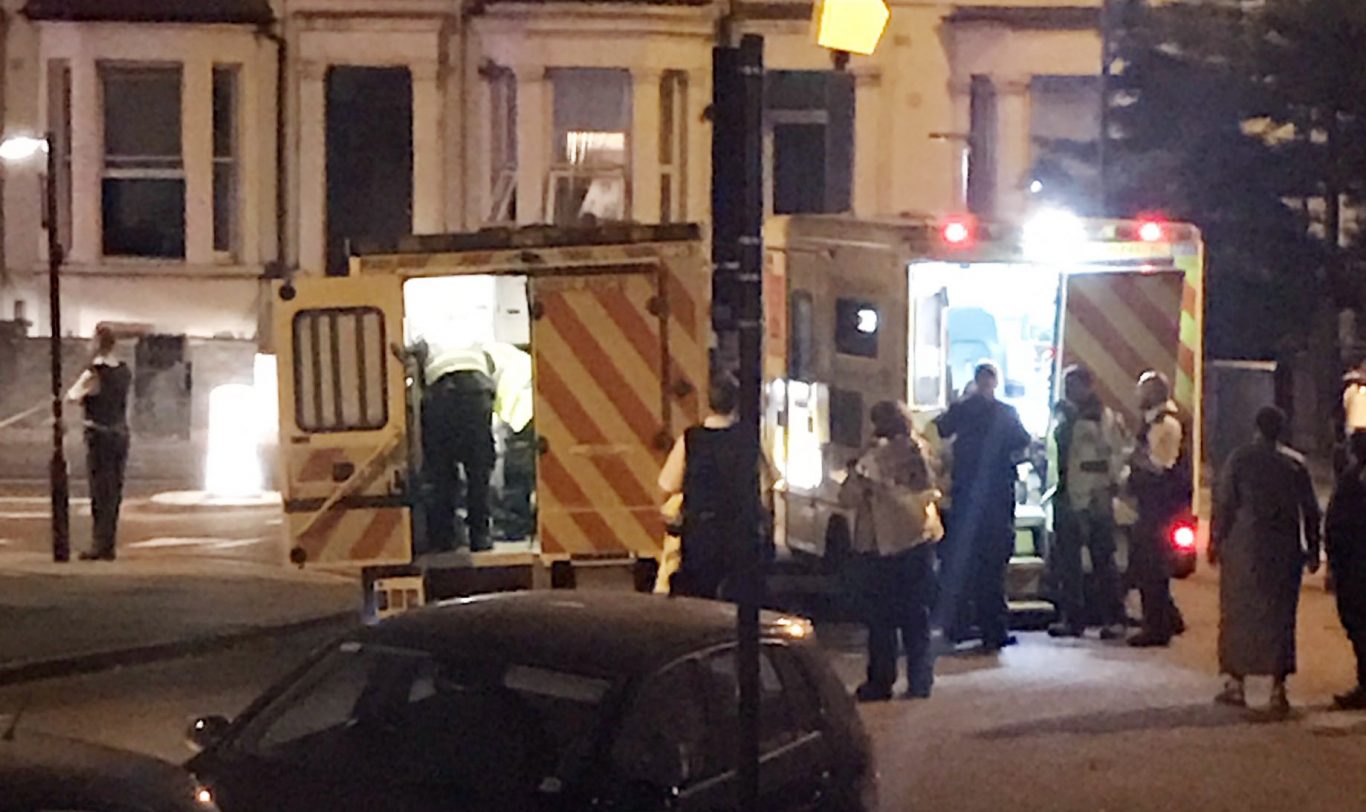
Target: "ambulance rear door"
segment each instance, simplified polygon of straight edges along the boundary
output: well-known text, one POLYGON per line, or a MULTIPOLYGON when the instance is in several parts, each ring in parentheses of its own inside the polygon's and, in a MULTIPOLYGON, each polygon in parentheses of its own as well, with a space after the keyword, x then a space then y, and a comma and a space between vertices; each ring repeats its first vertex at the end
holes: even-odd
POLYGON ((1101 270, 1072 274, 1067 276, 1061 342, 1062 365, 1083 364, 1093 372, 1098 393, 1106 404, 1125 417, 1132 429, 1138 418, 1134 386, 1139 375, 1148 369, 1160 371, 1172 381, 1177 381, 1184 274, 1175 268, 1154 270, 1101 270))
POLYGON ((274 287, 274 326, 279 367, 281 483, 293 562, 325 566, 362 566, 411 562, 411 518, 405 495, 406 457, 405 363, 401 357, 403 337, 401 280, 398 276, 370 275, 340 278, 302 278, 274 287))
POLYGON ((695 400, 701 380, 684 387, 666 386, 665 369, 670 366, 667 267, 650 261, 637 264, 541 272, 530 280, 536 424, 542 448, 537 467, 537 514, 541 553, 550 556, 659 556, 664 534, 657 480, 665 454, 672 443, 671 421, 677 392, 695 400))

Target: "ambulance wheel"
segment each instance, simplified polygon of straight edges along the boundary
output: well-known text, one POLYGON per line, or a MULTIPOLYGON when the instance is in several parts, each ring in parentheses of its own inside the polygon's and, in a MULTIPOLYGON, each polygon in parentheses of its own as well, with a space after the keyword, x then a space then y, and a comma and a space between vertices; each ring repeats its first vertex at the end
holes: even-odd
POLYGON ((824 551, 822 559, 823 568, 828 573, 837 573, 841 571, 851 552, 852 544, 852 535, 846 519, 842 516, 835 516, 830 519, 826 529, 824 551))

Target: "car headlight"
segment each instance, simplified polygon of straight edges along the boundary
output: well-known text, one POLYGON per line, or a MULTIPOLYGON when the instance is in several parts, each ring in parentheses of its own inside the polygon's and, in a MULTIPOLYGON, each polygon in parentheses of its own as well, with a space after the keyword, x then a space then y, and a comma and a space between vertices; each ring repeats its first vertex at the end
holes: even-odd
POLYGON ((205 812, 218 812, 214 794, 209 787, 203 785, 199 785, 195 788, 193 797, 196 808, 205 812))

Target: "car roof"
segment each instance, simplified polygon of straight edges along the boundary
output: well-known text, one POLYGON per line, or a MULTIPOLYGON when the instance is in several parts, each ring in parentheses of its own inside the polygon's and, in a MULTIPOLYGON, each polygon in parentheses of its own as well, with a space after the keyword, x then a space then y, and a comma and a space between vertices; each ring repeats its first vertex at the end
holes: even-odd
POLYGON ((193 809, 193 781, 183 768, 150 756, 25 730, 21 726, 12 740, 0 738, 0 798, 13 803, 42 803, 62 808, 61 803, 117 804, 119 808, 155 810, 193 809))
MULTIPOLYGON (((673 660, 699 650, 736 641, 736 609, 733 604, 626 592, 541 590, 480 596, 444 602, 400 615, 356 633, 358 642, 422 650, 444 658, 493 660, 597 676, 623 678, 648 673, 673 660)), ((780 635, 794 620, 765 612, 761 620, 764 636, 780 635)))

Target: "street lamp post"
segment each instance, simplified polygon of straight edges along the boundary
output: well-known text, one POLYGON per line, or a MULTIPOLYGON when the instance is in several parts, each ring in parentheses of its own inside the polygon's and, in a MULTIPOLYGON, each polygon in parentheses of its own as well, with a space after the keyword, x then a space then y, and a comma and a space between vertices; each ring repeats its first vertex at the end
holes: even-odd
POLYGON ((54 135, 50 132, 40 138, 29 136, 13 136, 0 143, 0 159, 8 163, 26 161, 43 152, 46 159, 44 217, 48 248, 50 382, 53 447, 49 470, 50 479, 52 526, 52 553, 54 562, 68 562, 70 557, 69 506, 69 480, 64 448, 63 396, 62 379, 60 268, 64 258, 58 225, 57 162, 54 135))

